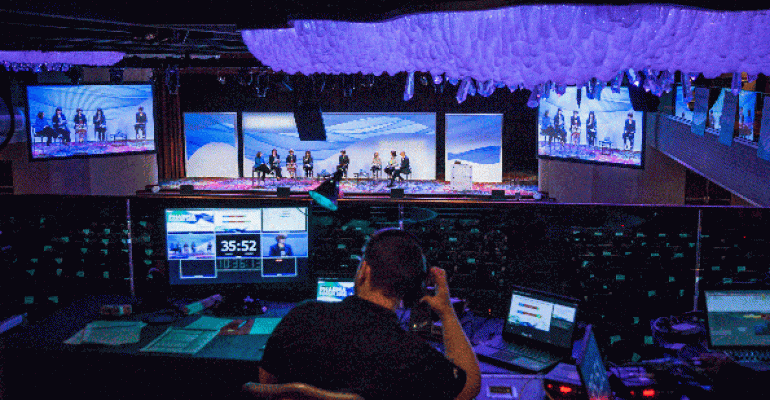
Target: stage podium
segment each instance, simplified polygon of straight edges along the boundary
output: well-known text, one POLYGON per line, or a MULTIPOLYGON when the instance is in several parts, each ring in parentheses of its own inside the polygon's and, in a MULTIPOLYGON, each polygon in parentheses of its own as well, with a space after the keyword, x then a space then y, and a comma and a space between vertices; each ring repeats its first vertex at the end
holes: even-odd
POLYGON ((471 165, 461 164, 452 164, 450 179, 451 189, 460 191, 472 190, 472 169, 471 165))

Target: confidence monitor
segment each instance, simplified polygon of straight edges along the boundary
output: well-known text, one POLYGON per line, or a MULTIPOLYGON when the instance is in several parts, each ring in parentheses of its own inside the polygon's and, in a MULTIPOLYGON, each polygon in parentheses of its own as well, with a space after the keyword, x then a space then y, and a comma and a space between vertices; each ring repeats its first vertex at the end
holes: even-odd
POLYGON ((239 286, 251 285, 264 286, 303 282, 306 278, 309 252, 308 227, 308 207, 268 207, 260 208, 165 208, 165 228, 169 281, 172 286, 191 286, 195 285, 218 286, 228 285, 239 286))

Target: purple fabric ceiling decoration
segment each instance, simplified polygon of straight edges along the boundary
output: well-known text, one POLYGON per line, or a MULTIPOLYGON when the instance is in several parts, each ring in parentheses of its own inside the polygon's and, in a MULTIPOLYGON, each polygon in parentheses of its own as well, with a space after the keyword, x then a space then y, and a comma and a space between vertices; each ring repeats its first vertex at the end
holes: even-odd
POLYGON ((574 85, 595 78, 605 82, 614 79, 620 70, 650 68, 657 71, 697 71, 709 79, 726 72, 740 71, 753 74, 770 72, 770 11, 716 11, 661 4, 638 4, 625 6, 544 4, 515 6, 490 10, 414 14, 374 23, 359 23, 323 20, 295 20, 292 28, 271 30, 243 30, 243 40, 255 57, 274 70, 289 73, 370 74, 395 74, 406 71, 422 71, 461 79, 472 78, 480 82, 502 82, 510 88, 520 84, 527 89, 551 80, 558 85, 574 85))
POLYGON ((5 63, 46 64, 64 64, 94 66, 112 66, 123 59, 125 53, 115 52, 53 52, 31 51, 0 51, 0 62, 5 63))
POLYGON ((731 87, 731 91, 734 96, 738 95, 741 89, 742 85, 742 77, 740 72, 733 72, 732 76, 731 87))
POLYGON ((690 103, 693 99, 692 90, 691 86, 695 76, 698 74, 690 73, 682 73, 682 94, 684 103, 690 103))
POLYGON ((464 102, 469 92, 470 88, 472 85, 471 79, 469 78, 464 78, 461 82, 456 95, 456 99, 458 103, 458 104, 464 102))

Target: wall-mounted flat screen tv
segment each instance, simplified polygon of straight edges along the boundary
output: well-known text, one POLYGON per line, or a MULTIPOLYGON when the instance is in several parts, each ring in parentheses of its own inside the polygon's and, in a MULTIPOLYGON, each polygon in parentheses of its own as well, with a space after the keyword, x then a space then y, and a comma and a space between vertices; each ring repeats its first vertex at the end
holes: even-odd
POLYGON ((154 152, 156 148, 155 139, 155 120, 153 104, 153 92, 151 84, 137 84, 133 85, 48 85, 27 87, 28 123, 28 140, 31 160, 44 160, 154 152))
POLYGON ((644 112, 634 111, 627 87, 621 87, 619 93, 615 93, 608 89, 602 90, 600 98, 588 99, 585 88, 569 87, 562 96, 553 92, 546 98, 541 98, 538 114, 538 157, 568 161, 595 163, 617 166, 642 168, 644 158, 644 112), (578 97, 578 90, 582 91, 578 97))

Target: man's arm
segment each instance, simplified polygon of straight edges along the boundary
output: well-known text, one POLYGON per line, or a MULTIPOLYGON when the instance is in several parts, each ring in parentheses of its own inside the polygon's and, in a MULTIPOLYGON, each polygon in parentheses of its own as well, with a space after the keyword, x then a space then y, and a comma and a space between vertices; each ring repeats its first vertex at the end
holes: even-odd
POLYGON ((435 296, 427 296, 423 298, 439 316, 443 327, 443 340, 446 357, 466 373, 466 383, 456 400, 471 400, 479 394, 481 385, 481 377, 479 364, 475 354, 464 332, 450 300, 448 285, 445 270, 433 266, 430 271, 435 283, 436 291, 435 296))

